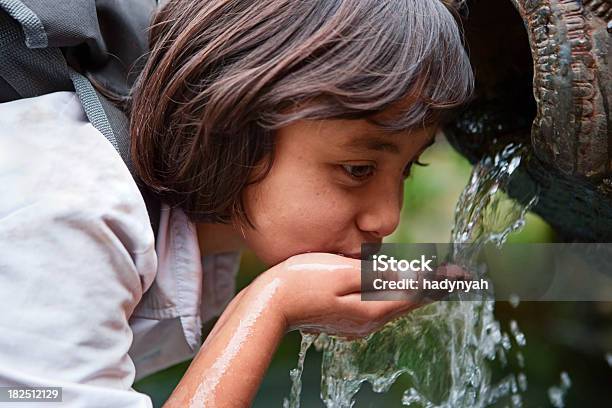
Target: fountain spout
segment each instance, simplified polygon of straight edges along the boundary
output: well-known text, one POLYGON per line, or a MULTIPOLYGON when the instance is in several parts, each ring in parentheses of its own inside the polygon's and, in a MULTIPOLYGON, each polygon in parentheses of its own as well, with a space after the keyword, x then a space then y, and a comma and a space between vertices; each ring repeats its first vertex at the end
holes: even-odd
POLYGON ((491 155, 510 142, 518 142, 529 146, 530 151, 523 163, 519 173, 508 187, 508 193, 516 198, 527 195, 526 190, 538 189, 540 199, 534 210, 549 222, 564 240, 609 241, 612 235, 612 0, 492 0, 485 2, 467 0, 464 4, 468 11, 464 25, 467 43, 477 79, 476 98, 446 131, 451 144, 474 164, 485 155, 491 155))

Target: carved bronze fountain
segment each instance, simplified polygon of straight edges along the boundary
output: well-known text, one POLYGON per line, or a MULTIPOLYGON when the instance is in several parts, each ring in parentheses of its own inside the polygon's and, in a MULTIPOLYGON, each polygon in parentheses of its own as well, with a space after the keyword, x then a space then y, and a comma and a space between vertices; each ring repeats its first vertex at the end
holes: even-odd
POLYGON ((549 222, 563 240, 612 242, 612 98, 612 0, 468 0, 464 5, 466 39, 477 80, 475 99, 447 131, 448 138, 456 149, 473 162, 511 142, 519 142, 528 146, 529 153, 517 176, 508 188, 508 194, 520 200, 528 190, 538 189, 540 199, 534 210, 549 222))

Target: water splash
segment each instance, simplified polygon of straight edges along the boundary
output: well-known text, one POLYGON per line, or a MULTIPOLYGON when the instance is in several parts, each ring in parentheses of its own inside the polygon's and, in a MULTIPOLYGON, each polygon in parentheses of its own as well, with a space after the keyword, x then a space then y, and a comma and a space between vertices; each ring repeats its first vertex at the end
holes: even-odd
MULTIPOLYGON (((491 378, 490 361, 497 360, 503 365, 507 364, 508 352, 512 347, 511 339, 501 328, 494 316, 494 301, 484 297, 478 301, 437 302, 416 310, 387 324, 380 330, 362 339, 351 341, 323 334, 314 339, 304 335, 302 344, 304 352, 312 344, 323 353, 321 385, 321 398, 327 407, 341 408, 354 406, 355 396, 364 382, 369 382, 375 392, 386 392, 403 373, 407 376, 410 384, 402 398, 402 404, 411 407, 437 408, 486 407, 506 397, 511 407, 522 407, 521 393, 528 386, 524 373, 512 374, 494 384, 491 378)), ((474 167, 470 180, 459 199, 455 211, 455 222, 451 237, 452 246, 451 261, 477 274, 485 274, 476 266, 476 256, 485 244, 492 243, 501 246, 510 233, 523 227, 526 213, 536 202, 537 196, 526 197, 521 204, 508 198, 502 191, 521 162, 522 146, 510 145, 493 157, 486 157, 474 167)), ((299 379, 303 362, 301 354, 297 371, 291 372, 294 385, 284 408, 299 406, 299 379)), ((518 346, 524 345, 524 337, 515 323, 510 329, 518 346)))
POLYGON ((290 377, 292 381, 292 385, 289 399, 285 398, 283 402, 283 408, 300 408, 300 397, 302 385, 301 378, 303 370, 306 353, 315 340, 317 336, 313 334, 302 333, 302 339, 300 349, 298 356, 298 366, 290 371, 290 377))

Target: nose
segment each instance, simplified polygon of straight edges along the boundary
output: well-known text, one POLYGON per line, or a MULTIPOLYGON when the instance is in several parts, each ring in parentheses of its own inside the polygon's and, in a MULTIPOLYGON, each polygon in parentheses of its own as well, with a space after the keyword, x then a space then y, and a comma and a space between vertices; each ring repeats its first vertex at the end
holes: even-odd
POLYGON ((399 224, 400 218, 400 214, 403 202, 403 184, 398 188, 397 184, 387 186, 379 186, 373 191, 368 193, 368 199, 364 200, 362 208, 357 218, 357 225, 359 229, 380 239, 393 233, 399 224))

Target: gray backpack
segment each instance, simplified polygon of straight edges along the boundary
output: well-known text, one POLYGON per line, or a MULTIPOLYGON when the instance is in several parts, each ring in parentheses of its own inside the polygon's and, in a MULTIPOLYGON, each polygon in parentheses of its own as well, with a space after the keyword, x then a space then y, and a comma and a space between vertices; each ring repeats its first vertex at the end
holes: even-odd
POLYGON ((143 63, 147 49, 147 27, 157 4, 157 0, 0 0, 0 103, 60 91, 75 91, 81 102, 88 119, 117 150, 133 176, 144 198, 153 229, 156 234, 159 221, 160 202, 153 196, 134 174, 130 156, 129 121, 127 115, 107 98, 94 89, 92 81, 96 82, 116 96, 126 97, 143 63))

